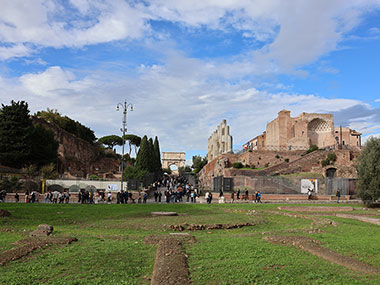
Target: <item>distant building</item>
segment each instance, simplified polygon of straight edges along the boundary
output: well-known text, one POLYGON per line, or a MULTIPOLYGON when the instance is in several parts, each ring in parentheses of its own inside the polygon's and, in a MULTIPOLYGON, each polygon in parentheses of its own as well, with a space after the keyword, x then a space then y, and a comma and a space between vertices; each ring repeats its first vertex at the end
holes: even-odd
POLYGON ((208 141, 208 159, 209 163, 211 161, 218 156, 222 154, 228 153, 232 153, 232 137, 229 133, 229 127, 226 122, 226 120, 223 120, 222 122, 212 134, 209 138, 208 141))
POLYGON ((333 114, 303 113, 293 119, 290 115, 290 111, 283 110, 278 113, 278 117, 267 124, 266 131, 262 134, 252 139, 243 146, 244 149, 255 150, 307 150, 311 145, 315 145, 321 148, 337 148, 345 146, 361 149, 361 133, 346 127, 334 127, 333 114))

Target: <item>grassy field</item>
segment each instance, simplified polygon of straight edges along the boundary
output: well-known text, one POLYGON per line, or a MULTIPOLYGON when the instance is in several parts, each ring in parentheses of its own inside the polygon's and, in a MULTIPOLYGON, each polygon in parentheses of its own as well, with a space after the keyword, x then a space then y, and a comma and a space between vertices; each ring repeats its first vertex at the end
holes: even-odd
MULTIPOLYGON (((52 246, 35 251, 27 256, 0 266, 0 284, 149 284, 152 273, 155 257, 156 245, 144 244, 144 237, 151 235, 165 235, 169 233, 168 225, 187 223, 205 224, 254 222, 256 226, 229 230, 209 230, 192 232, 198 242, 185 244, 191 280, 196 284, 380 284, 380 276, 363 274, 329 262, 297 248, 269 243, 262 238, 271 235, 303 235, 321 241, 323 246, 346 256, 380 268, 380 226, 358 221, 330 216, 316 216, 317 219, 329 219, 336 222, 338 226, 318 225, 319 232, 308 233, 313 221, 302 217, 292 217, 275 214, 278 204, 234 204, 212 205, 193 204, 157 205, 100 205, 0 204, 0 208, 10 211, 12 216, 8 218, 0 218, 0 253, 13 247, 13 243, 24 238, 41 223, 54 225, 54 236, 75 236, 79 241, 66 246, 52 246), (151 217, 151 211, 176 211, 181 215, 174 217, 151 217)), ((357 204, 354 212, 377 216, 378 210, 363 210, 357 204)))

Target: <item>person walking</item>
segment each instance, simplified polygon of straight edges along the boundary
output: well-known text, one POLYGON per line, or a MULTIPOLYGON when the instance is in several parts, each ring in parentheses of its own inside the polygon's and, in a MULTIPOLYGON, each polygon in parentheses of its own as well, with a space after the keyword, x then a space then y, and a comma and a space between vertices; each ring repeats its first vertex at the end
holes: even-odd
POLYGON ((17 192, 15 195, 15 202, 18 203, 19 201, 19 195, 17 192))
POLYGON ((249 200, 249 193, 248 189, 246 189, 245 194, 245 200, 249 200))
POLYGON ((238 189, 236 197, 238 201, 240 198, 240 189, 238 189))
POLYGON ((258 202, 256 203, 262 203, 261 200, 261 194, 259 190, 257 193, 257 200, 258 202))
POLYGON ((338 205, 339 204, 341 195, 341 192, 339 188, 336 193, 337 201, 338 205))
POLYGON ((232 189, 231 196, 231 203, 234 203, 235 197, 235 193, 232 189))

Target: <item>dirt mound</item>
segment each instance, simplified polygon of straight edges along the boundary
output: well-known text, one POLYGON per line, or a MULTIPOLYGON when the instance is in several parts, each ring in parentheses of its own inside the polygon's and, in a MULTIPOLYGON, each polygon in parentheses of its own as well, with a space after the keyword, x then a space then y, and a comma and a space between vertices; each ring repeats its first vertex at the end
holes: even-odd
POLYGON ((152 212, 152 214, 151 212, 152 216, 178 216, 178 213, 176 212, 152 212))
POLYGON ((72 237, 59 238, 53 237, 49 237, 45 238, 29 238, 19 241, 15 244, 20 246, 0 253, 0 265, 4 265, 6 263, 10 261, 19 259, 27 255, 33 251, 37 249, 46 247, 53 244, 64 245, 77 241, 77 239, 72 237))
POLYGON ((328 261, 339 265, 344 266, 352 270, 361 272, 367 274, 380 274, 380 268, 375 267, 362 262, 347 256, 345 256, 321 246, 319 241, 307 237, 299 236, 270 236, 268 237, 264 237, 264 239, 270 242, 275 244, 290 245, 298 247, 304 250, 324 259, 328 261))
POLYGON ((337 217, 347 218, 351 219, 355 219, 361 221, 378 225, 380 226, 380 219, 373 218, 362 216, 357 215, 341 214, 336 214, 337 217))
MULTIPOLYGON (((151 284, 154 285, 160 284, 164 285, 179 284, 184 285, 191 284, 188 268, 187 261, 187 257, 184 253, 182 248, 182 244, 183 240, 179 237, 167 236, 150 236, 145 238, 145 242, 150 243, 157 243, 157 249, 151 284)), ((185 239, 189 238, 186 235, 185 239)))
POLYGON ((0 209, 0 217, 7 217, 11 216, 11 213, 10 212, 6 210, 0 209))
POLYGON ((303 212, 344 212, 353 211, 355 210, 351 207, 336 207, 318 206, 281 206, 277 208, 280 210, 290 211, 303 212))
POLYGON ((248 226, 253 226, 256 224, 252 223, 248 223, 228 224, 213 224, 209 225, 195 224, 189 224, 185 223, 181 225, 170 225, 169 228, 176 231, 193 231, 204 230, 225 229, 231 229, 240 228, 248 226))

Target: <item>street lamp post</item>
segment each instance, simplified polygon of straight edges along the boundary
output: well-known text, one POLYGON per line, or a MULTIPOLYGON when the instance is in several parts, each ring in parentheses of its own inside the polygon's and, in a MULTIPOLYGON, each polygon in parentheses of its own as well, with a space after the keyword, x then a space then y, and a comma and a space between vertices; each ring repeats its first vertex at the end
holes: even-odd
POLYGON ((121 169, 121 190, 123 190, 123 181, 124 163, 124 143, 125 143, 124 139, 126 131, 126 121, 127 111, 129 107, 131 112, 132 110, 133 112, 133 105, 130 103, 127 104, 127 103, 126 99, 122 105, 122 103, 118 103, 117 105, 117 109, 115 110, 119 111, 119 106, 121 106, 123 110, 122 129, 121 127, 122 135, 122 150, 121 169))

